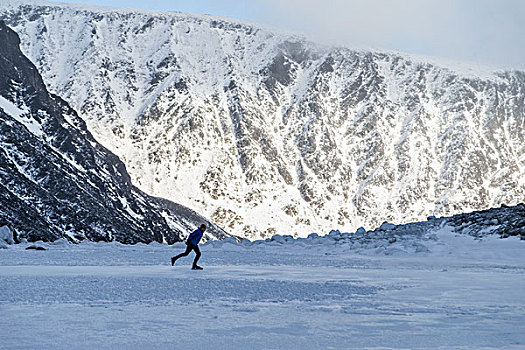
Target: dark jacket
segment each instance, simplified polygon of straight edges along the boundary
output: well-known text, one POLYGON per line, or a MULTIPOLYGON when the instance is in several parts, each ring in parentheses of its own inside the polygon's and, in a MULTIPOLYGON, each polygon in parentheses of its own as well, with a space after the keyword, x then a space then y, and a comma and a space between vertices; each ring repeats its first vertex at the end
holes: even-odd
POLYGON ((190 234, 186 242, 186 244, 190 245, 197 246, 199 242, 203 235, 203 233, 199 228, 190 234))

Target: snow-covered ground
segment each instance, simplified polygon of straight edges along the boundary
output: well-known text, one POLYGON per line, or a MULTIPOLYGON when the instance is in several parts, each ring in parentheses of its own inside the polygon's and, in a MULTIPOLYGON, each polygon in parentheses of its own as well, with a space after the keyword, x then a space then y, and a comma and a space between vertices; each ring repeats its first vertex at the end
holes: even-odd
POLYGON ((184 244, 170 246, 157 244, 128 246, 112 243, 42 244, 48 251, 24 250, 29 244, 13 245, 0 250, 0 349, 54 348, 97 349, 330 349, 525 349, 525 243, 517 238, 499 239, 494 236, 480 240, 466 235, 456 235, 445 227, 433 234, 389 240, 366 238, 356 239, 347 234, 295 240, 280 237, 273 240, 240 243, 213 241, 202 245, 201 271, 189 270, 193 255, 180 260, 174 268, 169 265, 170 257, 182 251, 184 244))

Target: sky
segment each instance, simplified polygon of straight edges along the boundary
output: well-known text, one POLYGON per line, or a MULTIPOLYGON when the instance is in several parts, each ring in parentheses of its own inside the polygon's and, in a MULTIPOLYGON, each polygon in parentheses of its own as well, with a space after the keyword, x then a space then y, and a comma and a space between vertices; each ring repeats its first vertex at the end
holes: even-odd
POLYGON ((62 2, 78 3, 107 6, 187 12, 237 18, 304 33, 313 39, 322 42, 360 48, 388 49, 461 61, 480 63, 508 68, 525 69, 525 0, 154 0, 55 0, 62 2))

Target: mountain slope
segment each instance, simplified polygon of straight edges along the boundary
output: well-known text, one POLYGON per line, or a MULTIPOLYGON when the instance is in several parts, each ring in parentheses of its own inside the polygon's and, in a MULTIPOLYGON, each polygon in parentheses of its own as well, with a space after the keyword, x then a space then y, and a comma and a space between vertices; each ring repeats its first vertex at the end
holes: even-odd
MULTIPOLYGON (((19 37, 0 20, 0 143, 0 226, 6 225, 16 232, 17 239, 42 240, 54 240, 63 236, 73 241, 85 239, 96 240, 115 240, 125 243, 164 241, 171 243, 181 240, 188 230, 205 220, 188 209, 178 208, 179 214, 156 199, 148 196, 133 186, 123 163, 113 154, 96 142, 74 110, 58 96, 49 94, 36 68, 19 50, 19 37)), ((213 227, 211 231, 223 236, 223 231, 213 227)))
POLYGON ((301 234, 337 226, 349 231, 361 226, 374 227, 384 221, 402 223, 425 218, 522 202, 525 197, 525 74, 521 71, 479 75, 455 71, 395 54, 322 47, 298 37, 235 21, 205 16, 39 3, 27 5, 5 5, 1 16, 24 37, 23 50, 41 70, 52 91, 66 98, 84 119, 96 138, 123 159, 134 182, 144 191, 195 208, 232 233, 253 238, 281 232, 301 234))

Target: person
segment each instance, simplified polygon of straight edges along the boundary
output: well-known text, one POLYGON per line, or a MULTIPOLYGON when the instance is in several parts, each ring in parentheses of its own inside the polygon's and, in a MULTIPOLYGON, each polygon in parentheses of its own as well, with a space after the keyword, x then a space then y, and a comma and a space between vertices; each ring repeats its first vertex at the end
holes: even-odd
POLYGON ((187 247, 185 252, 171 258, 171 265, 173 266, 176 260, 184 256, 186 256, 193 250, 195 251, 196 255, 193 262, 192 269, 195 270, 202 270, 203 268, 197 265, 197 263, 201 255, 200 248, 199 250, 198 244, 204 233, 206 229, 206 224, 201 224, 199 228, 190 234, 186 242, 187 247))

